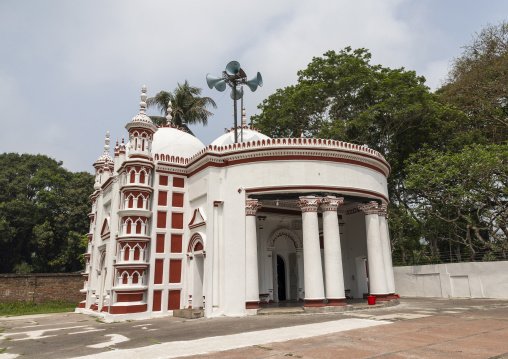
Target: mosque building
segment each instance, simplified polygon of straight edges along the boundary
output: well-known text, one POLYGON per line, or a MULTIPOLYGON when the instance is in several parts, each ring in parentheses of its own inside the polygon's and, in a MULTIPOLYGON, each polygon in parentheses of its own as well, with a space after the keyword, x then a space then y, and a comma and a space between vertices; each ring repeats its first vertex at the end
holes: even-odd
POLYGON ((127 143, 123 140, 114 147, 114 159, 109 154, 109 132, 103 153, 94 164, 96 180, 93 193, 86 267, 82 292, 84 298, 76 311, 101 313, 110 320, 139 319, 171 315, 175 309, 203 308, 205 317, 254 315, 266 302, 299 301, 306 307, 343 306, 346 298, 361 298, 367 293, 382 301, 394 299, 395 290, 386 209, 388 201, 387 182, 391 167, 381 154, 367 147, 333 140, 301 138, 270 138, 243 124, 238 127, 243 141, 235 143, 234 128, 206 146, 193 136, 171 123, 171 103, 168 108, 168 125, 155 126, 146 113, 146 90, 143 86, 139 113, 126 126, 129 135, 127 143))

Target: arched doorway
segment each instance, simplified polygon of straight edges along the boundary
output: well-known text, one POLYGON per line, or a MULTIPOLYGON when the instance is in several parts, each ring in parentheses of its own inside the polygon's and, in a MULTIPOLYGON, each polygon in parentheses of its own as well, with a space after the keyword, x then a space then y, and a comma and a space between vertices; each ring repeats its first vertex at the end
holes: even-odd
POLYGON ((301 254, 302 243, 300 239, 292 230, 285 228, 277 228, 267 240, 267 250, 271 253, 267 256, 272 259, 270 264, 271 282, 266 286, 273 289, 273 301, 277 302, 290 300, 295 301, 299 301, 299 290, 304 287, 300 281, 303 281, 303 267, 301 262, 298 258, 301 254))
POLYGON ((204 260, 202 252, 201 254, 196 254, 194 258, 194 279, 193 298, 192 307, 195 309, 199 309, 203 308, 203 292, 204 270, 204 260))
POLYGON ((190 287, 190 297, 192 300, 191 304, 193 309, 202 309, 204 306, 204 300, 203 296, 204 292, 204 267, 206 254, 205 250, 203 237, 199 233, 195 233, 190 239, 188 247, 188 254, 190 257, 189 266, 190 264, 189 273, 191 286, 190 287))
POLYGON ((280 255, 277 255, 277 263, 276 267, 277 275, 277 287, 278 293, 277 291, 279 301, 285 301, 286 299, 286 268, 284 260, 280 255))
POLYGON ((98 311, 102 311, 103 305, 104 307, 105 295, 105 289, 106 281, 107 269, 105 265, 105 254, 106 254, 105 250, 101 252, 100 257, 99 274, 98 278, 99 284, 98 307, 98 311))

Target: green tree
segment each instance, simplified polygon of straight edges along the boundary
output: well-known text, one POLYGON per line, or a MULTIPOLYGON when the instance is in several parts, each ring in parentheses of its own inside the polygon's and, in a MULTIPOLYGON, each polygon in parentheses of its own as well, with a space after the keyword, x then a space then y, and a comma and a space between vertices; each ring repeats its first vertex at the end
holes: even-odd
POLYGON ((370 64, 371 54, 365 49, 352 50, 349 46, 340 52, 328 51, 321 57, 315 57, 306 69, 298 72, 298 84, 281 89, 264 101, 258 108, 262 110, 261 114, 253 117, 253 124, 272 137, 290 137, 301 136, 327 138, 355 143, 361 145, 365 144, 384 155, 392 167, 390 186, 390 193, 392 202, 404 202, 403 180, 406 176, 404 161, 426 145, 444 149, 451 146, 460 148, 463 143, 469 143, 472 134, 461 130, 467 128, 467 117, 459 111, 438 101, 438 96, 430 92, 423 77, 417 76, 415 72, 402 69, 392 69, 370 64))
POLYGON ((176 89, 172 92, 160 91, 155 97, 147 98, 147 107, 158 109, 163 116, 150 116, 154 123, 158 125, 166 123, 166 118, 168 103, 171 99, 172 107, 172 123, 179 126, 184 127, 188 130, 187 125, 200 123, 206 126, 208 122, 208 118, 214 114, 207 109, 210 105, 213 109, 217 107, 213 99, 206 97, 200 97, 202 89, 189 85, 187 80, 182 84, 178 84, 176 89))
POLYGON ((508 231, 507 227, 508 213, 508 144, 502 145, 479 145, 467 146, 456 152, 443 152, 427 149, 413 156, 407 170, 409 174, 405 184, 412 197, 412 202, 417 218, 423 219, 425 236, 439 236, 441 242, 452 243, 455 249, 465 248, 474 261, 476 252, 488 250, 501 253, 504 259, 508 248, 508 231))
POLYGON ((89 224, 87 214, 91 207, 89 195, 93 190, 94 177, 86 172, 72 173, 61 167, 62 163, 42 155, 34 155, 10 153, 0 154, 0 272, 11 272, 15 267, 40 272, 77 270, 81 268, 79 255, 73 256, 64 254, 74 251, 81 253, 85 250, 80 242, 75 238, 84 236, 88 231, 89 224))
POLYGON ((501 144, 508 139, 508 22, 504 21, 496 25, 488 25, 474 35, 472 41, 465 46, 462 55, 454 60, 445 85, 439 92, 444 103, 452 104, 467 114, 471 121, 472 128, 481 131, 487 142, 501 144))
POLYGON ((260 115, 252 117, 254 124, 271 137, 292 137, 301 136, 327 138, 365 145, 380 152, 391 165, 392 171, 388 184, 391 203, 389 207, 392 247, 400 263, 435 261, 443 250, 443 243, 447 243, 448 226, 437 222, 435 218, 416 213, 413 195, 406 189, 407 177, 413 169, 408 167, 415 159, 415 155, 425 148, 431 148, 437 151, 458 151, 466 145, 485 142, 483 131, 472 125, 472 119, 453 105, 441 100, 439 94, 433 94, 425 84, 425 78, 403 68, 395 69, 371 64, 371 55, 368 50, 347 48, 338 52, 328 51, 321 57, 315 57, 307 68, 298 72, 298 84, 278 90, 257 107, 262 110, 260 115), (431 223, 434 230, 428 230, 431 223))

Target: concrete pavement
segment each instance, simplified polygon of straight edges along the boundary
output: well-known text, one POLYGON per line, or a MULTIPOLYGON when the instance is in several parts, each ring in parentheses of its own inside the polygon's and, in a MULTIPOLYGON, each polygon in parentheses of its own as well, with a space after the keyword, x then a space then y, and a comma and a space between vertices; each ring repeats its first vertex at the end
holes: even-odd
POLYGON ((0 359, 14 358, 22 354, 27 357, 48 358, 70 358, 82 356, 110 358, 191 356, 209 358, 334 358, 338 357, 359 358, 383 357, 406 358, 496 358, 508 357, 508 300, 468 299, 406 298, 398 306, 360 310, 351 312, 323 314, 281 315, 186 320, 179 318, 167 318, 107 324, 87 315, 70 313, 4 318, 0 318, 0 359))

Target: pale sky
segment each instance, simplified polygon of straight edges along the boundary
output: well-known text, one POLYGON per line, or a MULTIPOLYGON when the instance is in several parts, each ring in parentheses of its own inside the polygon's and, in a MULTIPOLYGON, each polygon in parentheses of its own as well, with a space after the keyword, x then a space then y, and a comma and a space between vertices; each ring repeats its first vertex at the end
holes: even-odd
POLYGON ((214 98, 218 106, 207 127, 196 126, 190 127, 206 146, 233 126, 233 103, 227 90, 221 93, 208 89, 205 78, 207 73, 219 76, 229 61, 237 60, 250 78, 260 71, 265 85, 252 94, 248 88, 244 97, 248 116, 259 112, 256 106, 277 89, 296 83, 298 70, 306 68, 312 59, 329 50, 338 51, 347 46, 370 49, 373 63, 393 68, 404 67, 426 77, 428 86, 434 90, 446 76, 450 60, 460 55, 462 47, 487 23, 496 24, 508 17, 508 0, 374 0, 370 1, 326 0, 263 0, 251 1, 205 0, 167 1, 15 0, 0 0, 0 152, 41 153, 64 162, 64 167, 72 171, 93 171, 92 163, 102 154, 106 130, 111 132, 112 148, 116 139, 127 135, 125 126, 139 111, 141 86, 146 85, 149 98, 162 90, 170 91, 187 79, 191 85, 203 88, 203 95, 214 98))

